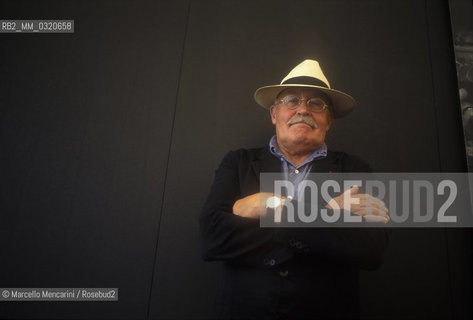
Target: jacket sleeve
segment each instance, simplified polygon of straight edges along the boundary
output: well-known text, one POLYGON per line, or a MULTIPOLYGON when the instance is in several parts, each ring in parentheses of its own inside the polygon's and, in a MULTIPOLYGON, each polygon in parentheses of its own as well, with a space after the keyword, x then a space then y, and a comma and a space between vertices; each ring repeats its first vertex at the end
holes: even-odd
POLYGON ((207 261, 222 260, 241 265, 267 267, 284 262, 290 259, 293 254, 293 250, 276 238, 277 230, 273 228, 260 228, 258 219, 245 218, 233 214, 232 209, 235 201, 241 198, 238 168, 239 159, 238 152, 232 151, 225 156, 217 171, 208 197, 202 209, 199 220, 200 230, 200 239, 203 259, 207 261))

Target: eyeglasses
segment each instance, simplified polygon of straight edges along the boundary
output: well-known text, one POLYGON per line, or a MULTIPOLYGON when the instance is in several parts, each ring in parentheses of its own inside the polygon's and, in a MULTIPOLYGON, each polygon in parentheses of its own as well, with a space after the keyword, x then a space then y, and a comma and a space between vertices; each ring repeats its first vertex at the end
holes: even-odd
POLYGON ((290 110, 295 110, 297 107, 301 105, 303 101, 305 101, 308 109, 312 112, 321 112, 327 108, 328 106, 325 101, 324 101, 320 98, 315 98, 302 99, 296 96, 292 95, 287 95, 289 96, 285 96, 283 99, 275 100, 279 103, 283 103, 281 104, 286 108, 290 110))

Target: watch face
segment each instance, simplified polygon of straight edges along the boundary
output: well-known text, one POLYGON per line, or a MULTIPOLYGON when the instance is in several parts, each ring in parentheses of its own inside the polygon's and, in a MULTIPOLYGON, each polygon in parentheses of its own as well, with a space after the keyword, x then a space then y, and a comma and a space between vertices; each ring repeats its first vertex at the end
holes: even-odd
POLYGON ((281 202, 281 200, 280 198, 276 196, 272 196, 267 199, 266 206, 268 208, 275 208, 279 206, 281 202))

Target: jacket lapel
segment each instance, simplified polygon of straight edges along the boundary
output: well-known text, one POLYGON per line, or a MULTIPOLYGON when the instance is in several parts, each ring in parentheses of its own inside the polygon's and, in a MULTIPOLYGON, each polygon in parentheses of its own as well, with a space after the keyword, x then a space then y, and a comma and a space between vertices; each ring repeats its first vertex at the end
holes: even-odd
POLYGON ((328 151, 327 155, 325 158, 317 160, 314 161, 311 170, 311 172, 325 173, 332 172, 339 172, 342 170, 341 169, 334 153, 328 151))
POLYGON ((248 172, 249 176, 242 180, 247 182, 251 182, 251 185, 246 188, 252 190, 251 193, 263 191, 271 192, 271 190, 260 190, 260 173, 277 173, 281 172, 281 161, 269 152, 269 147, 264 148, 259 150, 250 164, 251 169, 248 172))
POLYGON ((252 161, 251 166, 256 176, 259 178, 259 174, 262 172, 281 172, 281 160, 272 155, 269 150, 269 147, 266 147, 261 150, 258 153, 255 160, 252 161))

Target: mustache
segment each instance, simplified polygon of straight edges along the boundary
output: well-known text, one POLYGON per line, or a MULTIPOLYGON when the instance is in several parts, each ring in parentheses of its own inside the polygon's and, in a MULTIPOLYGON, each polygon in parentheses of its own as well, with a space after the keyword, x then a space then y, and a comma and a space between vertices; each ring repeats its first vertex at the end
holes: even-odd
POLYGON ((301 115, 297 114, 295 115, 286 123, 290 126, 297 123, 304 123, 310 126, 314 129, 317 129, 318 126, 312 117, 305 115, 301 115))

